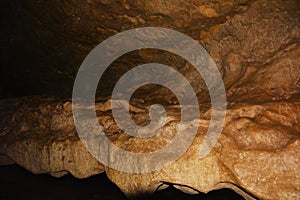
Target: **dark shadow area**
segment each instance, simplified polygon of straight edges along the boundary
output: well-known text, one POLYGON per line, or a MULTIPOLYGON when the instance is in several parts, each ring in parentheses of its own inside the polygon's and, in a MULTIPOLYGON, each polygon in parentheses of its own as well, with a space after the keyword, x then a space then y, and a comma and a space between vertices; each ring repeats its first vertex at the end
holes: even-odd
MULTIPOLYGON (((45 174, 41 175, 35 175, 16 165, 9 166, 0 166, 0 175, 1 179, 0 184, 0 200, 16 200, 20 199, 41 200, 39 199, 48 200, 95 200, 99 199, 104 200, 126 200, 124 195, 117 186, 110 181, 104 173, 84 179, 77 179, 71 175, 67 175, 60 178, 55 178, 45 174)), ((170 185, 168 188, 157 192, 151 196, 139 194, 136 198, 141 199, 157 199, 161 200, 176 199, 218 200, 219 199, 242 200, 243 198, 230 189, 224 189, 210 192, 207 194, 189 195, 184 193, 170 185)))
POLYGON ((84 179, 78 179, 69 174, 60 178, 56 178, 45 174, 39 175, 35 175, 16 165, 9 166, 0 166, 0 175, 1 179, 0 184, 0 200, 16 200, 20 199, 37 200, 86 200, 102 199, 109 200, 125 200, 125 197, 116 185, 109 181, 105 173, 94 176, 84 179))
POLYGON ((181 191, 177 189, 172 186, 169 186, 168 188, 155 193, 152 198, 149 199, 153 200, 157 199, 164 200, 174 199, 187 200, 222 200, 226 199, 235 200, 244 200, 244 198, 239 195, 232 190, 230 189, 223 189, 212 191, 206 194, 202 193, 195 195, 191 195, 184 193, 181 191))

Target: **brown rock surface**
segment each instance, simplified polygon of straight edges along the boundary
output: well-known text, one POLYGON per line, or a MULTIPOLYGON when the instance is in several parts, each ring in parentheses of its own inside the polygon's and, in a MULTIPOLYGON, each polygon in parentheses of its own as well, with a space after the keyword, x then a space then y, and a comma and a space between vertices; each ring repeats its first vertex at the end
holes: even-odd
MULTIPOLYGON (((5 56, 0 57, 3 67, 1 72, 2 90, 13 93, 25 93, 41 94, 70 97, 74 80, 80 64, 89 52, 98 44, 109 37, 122 31, 140 27, 161 27, 173 29, 181 32, 200 42, 211 55, 222 73, 230 101, 254 101, 259 102, 290 98, 299 95, 299 70, 300 4, 298 0, 245 1, 247 0, 225 1, 196 0, 186 1, 158 0, 154 2, 146 0, 106 1, 81 0, 77 1, 69 0, 63 2, 55 1, 42 1, 30 0, 28 1, 9 1, 11 9, 8 19, 14 22, 5 24, 8 28, 8 32, 3 32, 2 50, 5 56), (282 80, 280 74, 290 75, 282 80)), ((150 61, 169 65, 179 69, 190 80, 201 101, 207 101, 207 89, 202 79, 193 75, 192 68, 181 58, 166 52, 154 51, 135 51, 116 60, 102 82, 104 89, 111 88, 115 81, 130 68, 150 61)), ((164 90, 159 94, 164 96, 164 90)), ((155 96, 154 93, 147 96, 155 96)))
MULTIPOLYGON (((207 88, 202 78, 196 76, 192 66, 179 56, 157 50, 142 50, 131 52, 115 61, 101 80, 104 87, 98 89, 102 99, 96 105, 99 121, 107 135, 118 146, 131 151, 148 152, 159 148, 169 142, 174 136, 178 119, 177 111, 169 113, 169 122, 164 128, 160 136, 144 140, 133 138, 126 134, 120 132, 111 115, 107 96, 114 83, 129 69, 142 63, 155 62, 172 66, 183 74, 189 81, 198 95, 199 102, 203 103, 201 111, 200 129, 194 142, 185 154, 169 166, 159 171, 142 174, 131 174, 117 171, 101 165, 86 149, 78 137, 73 122, 71 100, 63 101, 54 98, 32 97, 0 101, 0 164, 9 164, 15 162, 34 173, 49 173, 54 176, 61 176, 69 172, 80 179, 103 172, 130 197, 139 191, 152 193, 162 182, 187 185, 205 193, 216 188, 231 187, 247 198, 255 197, 263 199, 299 199, 300 195, 299 135, 300 55, 300 4, 298 0, 255 0, 217 1, 203 0, 178 1, 166 0, 149 1, 145 0, 94 0, 38 1, 34 0, 22 1, 1 1, 9 6, 5 20, 0 20, 5 30, 0 33, 1 56, 0 81, 0 97, 29 95, 35 94, 70 98, 74 79, 80 64, 85 57, 97 44, 119 32, 133 28, 153 26, 173 29, 188 35, 203 45, 213 58, 222 74, 227 95, 228 107, 225 126, 217 144, 208 156, 201 160, 197 154, 209 122, 209 97, 207 88)), ((160 102, 165 104, 172 110, 176 101, 169 91, 160 87, 151 85, 142 88, 135 95, 131 109, 133 119, 139 124, 149 123, 149 117, 143 106, 151 102, 160 102)), ((185 187, 180 188, 190 193, 185 187)))
MULTIPOLYGON (((204 117, 200 121, 200 129, 192 145, 184 155, 168 166, 160 170, 149 173, 135 174, 117 171, 102 165, 86 150, 76 133, 71 112, 68 108, 69 101, 63 102, 54 99, 33 97, 15 100, 3 100, 0 104, 2 119, 0 126, 1 130, 0 147, 1 153, 25 168, 35 173, 48 173, 55 176, 61 176, 68 172, 79 178, 90 176, 105 171, 110 179, 120 187, 123 192, 129 197, 139 192, 147 192, 152 193, 163 182, 186 185, 203 192, 207 192, 219 188, 227 187, 232 188, 247 198, 256 197, 264 199, 297 199, 300 194, 299 163, 300 159, 299 154, 300 145, 299 134, 300 127, 298 122, 300 102, 296 101, 256 104, 238 104, 228 107, 224 129, 216 145, 207 157, 199 158, 199 149, 208 126, 210 110, 204 109, 202 113, 204 117)), ((173 139, 170 135, 176 134, 174 127, 178 120, 177 112, 170 112, 169 121, 164 127, 161 135, 142 141, 119 131, 106 108, 106 102, 96 104, 99 121, 103 126, 108 137, 121 147, 130 151, 149 152, 165 145, 162 140, 168 141, 173 139)), ((132 119, 138 119, 138 124, 148 119, 146 110, 136 108, 132 119)), ((175 106, 170 105, 168 110, 175 106)), ((186 192, 190 191, 179 187, 186 192)))
MULTIPOLYGON (((104 167, 93 157, 88 152, 77 136, 74 131, 74 125, 71 110, 64 108, 65 104, 59 103, 53 99, 48 99, 30 98, 23 101, 3 101, 1 108, 1 155, 3 153, 15 162, 32 172, 37 174, 46 172, 58 177, 70 172, 76 177, 80 178, 84 178, 94 174, 100 173, 104 171, 104 167)), ((0 164, 6 164, 5 156, 0 164)))

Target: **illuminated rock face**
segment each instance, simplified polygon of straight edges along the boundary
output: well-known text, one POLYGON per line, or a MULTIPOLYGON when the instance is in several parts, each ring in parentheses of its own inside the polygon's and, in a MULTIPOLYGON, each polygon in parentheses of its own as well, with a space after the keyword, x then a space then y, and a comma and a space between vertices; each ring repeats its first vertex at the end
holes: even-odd
MULTIPOLYGON (((170 165, 158 171, 140 174, 124 173, 101 165, 85 148, 76 133, 70 108, 70 102, 62 102, 52 99, 33 97, 24 99, 1 101, 1 108, 2 120, 1 124, 1 155, 5 155, 18 164, 35 173, 48 173, 54 176, 61 176, 69 172, 78 178, 82 178, 97 174, 105 171, 110 179, 119 186, 124 193, 130 197, 140 192, 153 193, 160 184, 164 182, 186 185, 202 192, 206 192, 221 188, 232 188, 246 198, 253 196, 265 199, 297 199, 299 195, 299 173, 300 169, 299 162, 299 150, 300 146, 299 135, 300 126, 298 122, 300 102, 296 100, 288 102, 276 102, 257 104, 237 104, 229 107, 223 132, 213 150, 204 158, 199 158, 199 150, 209 123, 209 116, 210 110, 203 111, 198 134, 193 143, 186 153, 170 165)), ((155 138, 139 139, 120 132, 106 108, 104 103, 97 103, 96 107, 99 112, 98 118, 100 123, 104 126, 106 134, 115 144, 128 151, 145 152, 153 151, 166 145, 176 132, 175 124, 179 121, 175 111, 169 115, 168 122, 155 138)), ((148 114, 145 110, 136 108, 132 115, 136 122, 140 123, 148 119, 148 114)), ((188 193, 194 192, 184 187, 178 187, 188 193)), ((169 110, 175 106, 168 106, 169 110)))
MULTIPOLYGON (((143 174, 134 174, 118 172, 102 165, 87 151, 77 135, 72 117, 71 100, 63 101, 52 98, 32 97, 10 100, 1 100, 0 105, 0 142, 1 164, 17 163, 34 173, 49 173, 54 176, 61 176, 69 172, 80 179, 105 171, 110 179, 117 184, 126 195, 131 196, 139 192, 152 192, 163 182, 187 185, 204 193, 217 188, 230 187, 247 198, 256 197, 263 199, 297 199, 300 195, 299 137, 300 51, 300 4, 298 0, 246 1, 182 1, 160 0, 155 2, 146 0, 128 1, 91 0, 67 1, 63 2, 24 1, 24 2, 11 1, 7 4, 11 10, 7 16, 12 23, 4 24, 8 31, 2 31, 1 50, 6 53, 0 59, 3 64, 0 75, 2 82, 0 90, 2 97, 37 94, 70 98, 73 82, 80 64, 88 53, 98 44, 107 38, 127 29, 151 26, 169 28, 179 31, 198 41, 210 54, 216 63, 223 78, 227 96, 228 107, 225 125, 216 145, 208 156, 201 160, 197 154, 209 122, 209 95, 203 79, 196 76, 192 66, 183 59, 170 53, 157 50, 141 50, 129 53, 114 62, 106 75, 101 79, 103 86, 98 92, 102 97, 96 105, 99 122, 112 141, 124 149, 140 152, 152 151, 164 145, 175 133, 174 127, 178 120, 178 114, 170 112, 169 122, 162 130, 162 136, 143 141, 119 133, 120 129, 115 125, 106 102, 114 83, 129 69, 142 63, 155 62, 172 66, 183 74, 190 82, 204 107, 201 111, 203 118, 195 141, 185 154, 169 166, 159 171, 143 174)), ((151 85, 140 89, 133 100, 132 114, 137 123, 142 124, 150 120, 144 107, 151 102, 163 102, 171 110, 177 102, 167 89, 151 85)), ((181 187, 186 192, 193 192, 181 187)))

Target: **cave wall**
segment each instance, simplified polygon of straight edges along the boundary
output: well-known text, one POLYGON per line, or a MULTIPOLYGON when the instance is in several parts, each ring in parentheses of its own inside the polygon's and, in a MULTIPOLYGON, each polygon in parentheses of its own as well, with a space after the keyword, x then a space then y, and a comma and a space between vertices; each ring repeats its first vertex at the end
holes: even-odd
MULTIPOLYGON (((34 173, 47 173, 57 177, 70 173, 79 178, 83 178, 99 173, 106 172, 111 181, 117 184, 129 198, 138 191, 153 193, 162 181, 183 184, 204 192, 220 188, 232 188, 248 199, 258 198, 265 199, 298 199, 300 191, 299 174, 299 129, 300 59, 300 2, 296 0, 273 0, 269 1, 257 0, 188 0, 159 0, 153 1, 135 0, 77 0, 55 1, 27 0, 5 0, 0 3, 1 14, 0 51, 0 98, 20 97, 31 95, 42 95, 47 97, 34 96, 0 101, 0 164, 16 163, 34 173), (109 37, 126 30, 148 26, 169 28, 184 33, 199 42, 210 54, 216 63, 224 81, 228 104, 226 122, 220 138, 210 154, 204 159, 198 159, 198 150, 208 126, 211 112, 209 105, 201 111, 203 118, 196 138, 191 147, 181 158, 162 170, 143 174, 124 173, 110 168, 98 162, 86 149, 79 138, 73 121, 71 95, 76 73, 87 54, 98 44, 109 37)), ((96 103, 97 118, 110 139, 123 148, 140 152, 149 151, 166 144, 175 131, 178 115, 169 116, 170 120, 163 128, 160 136, 142 142, 125 134, 121 134, 111 115, 110 103, 107 99, 116 81, 127 71, 133 67, 143 63, 156 62, 169 65, 181 72, 189 81, 198 95, 199 103, 209 103, 209 95, 203 79, 195 76, 195 71, 187 61, 171 53, 150 49, 129 52, 115 61, 102 79, 103 87, 98 89, 98 95, 106 96, 96 103)), ((142 124, 148 121, 148 108, 143 100, 166 100, 170 109, 176 108, 169 90, 151 85, 142 88, 131 111, 132 116, 142 124)), ((190 124, 197 125, 197 121, 190 124)))
MULTIPOLYGON (((198 41, 210 54, 216 63, 223 77, 229 101, 270 101, 294 98, 299 94, 299 15, 299 1, 293 0, 287 2, 278 0, 266 1, 248 1, 244 0, 230 1, 169 1, 165 0, 151 1, 142 0, 136 1, 90 1, 85 0, 75 1, 38 1, 32 0, 22 1, 15 0, 11 1, 2 1, 1 28, 1 52, 1 97, 23 96, 35 94, 67 97, 71 96, 73 82, 80 65, 85 57, 97 44, 119 32, 130 29, 149 26, 169 28, 179 31, 198 41)), ((188 63, 180 57, 157 51, 136 51, 115 61, 103 82, 105 87, 110 89, 117 79, 130 67, 153 60, 162 63, 177 67, 188 78, 194 79, 192 67, 187 67, 188 63)), ((198 77, 191 82, 200 98, 206 101, 207 91, 202 80, 198 77)))

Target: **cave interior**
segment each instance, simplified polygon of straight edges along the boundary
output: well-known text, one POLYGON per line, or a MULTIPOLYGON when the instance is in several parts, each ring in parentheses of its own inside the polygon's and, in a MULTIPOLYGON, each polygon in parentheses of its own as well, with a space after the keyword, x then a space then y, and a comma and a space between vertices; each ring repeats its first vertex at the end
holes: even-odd
MULTIPOLYGON (((300 136, 300 111, 300 2, 296 0, 181 0, 177 1, 167 0, 68 0, 62 1, 22 0, 1 0, 0 5, 0 65, 0 168, 1 180, 0 199, 136 199, 300 199, 300 136), (122 76, 138 66, 149 63, 157 63, 169 66, 185 77, 194 91, 199 105, 201 118, 194 141, 185 154, 167 167, 157 171, 140 174, 121 172, 99 163, 85 148, 78 137, 72 114, 72 98, 76 76, 90 52, 105 40, 125 31, 147 27, 157 27, 180 32, 200 44, 212 59, 223 83, 214 83, 216 88, 224 85, 226 105, 226 115, 219 139, 205 159, 199 159, 194 151, 202 142, 213 112, 211 87, 188 60, 170 51, 152 48, 143 48, 127 52, 111 62, 99 79, 94 96, 98 120, 108 138, 117 146, 133 152, 146 153, 156 150, 175 137, 173 133, 180 118, 180 99, 166 86, 150 83, 137 88, 129 99, 130 116, 137 125, 145 126, 150 123, 149 109, 152 104, 161 104, 167 112, 168 123, 162 128, 159 136, 145 139, 133 139, 115 124, 109 103, 116 85, 122 76)), ((146 32, 152 38, 166 37, 152 32, 146 32)), ((135 74, 135 79, 146 79, 147 75, 135 74)), ((216 98, 223 96, 219 90, 214 90, 216 98)), ((131 45, 130 41, 124 41, 124 46, 131 45)), ((179 82, 174 84, 179 88, 183 87, 179 82)), ((183 126, 184 131, 188 131, 188 126, 183 126)), ((185 95, 189 102, 191 95, 185 95)), ((193 53, 193 48, 185 51, 193 53)))

